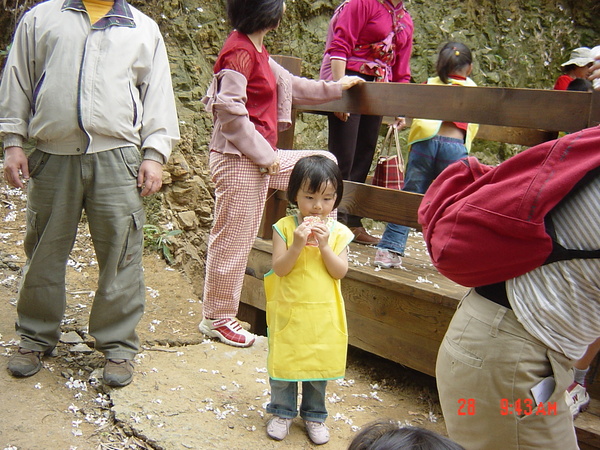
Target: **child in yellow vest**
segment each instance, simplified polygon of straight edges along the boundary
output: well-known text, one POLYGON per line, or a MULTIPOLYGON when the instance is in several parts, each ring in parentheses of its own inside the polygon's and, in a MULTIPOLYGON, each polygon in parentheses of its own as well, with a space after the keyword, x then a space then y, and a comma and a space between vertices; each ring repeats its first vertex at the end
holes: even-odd
POLYGON ((320 154, 299 159, 290 175, 288 194, 289 201, 298 208, 299 212, 281 219, 274 225, 273 248, 273 269, 265 275, 265 284, 269 351, 267 365, 270 378, 271 400, 266 411, 274 415, 267 424, 267 433, 272 439, 281 440, 287 436, 292 420, 298 413, 297 404, 298 382, 302 382, 302 400, 300 412, 310 438, 316 444, 323 444, 329 441, 329 432, 324 422, 326 418, 325 395, 327 380, 342 378, 345 373, 348 336, 344 304, 340 284, 348 269, 347 246, 355 236, 346 226, 328 217, 341 201, 343 190, 342 175, 336 163, 320 154))
MULTIPOLYGON (((427 119, 414 119, 408 137, 409 153, 403 190, 423 194, 439 174, 450 164, 468 156, 472 142, 478 130, 478 124, 427 119)), ((427 80, 427 85, 470 86, 477 86, 469 77, 472 71, 472 54, 467 46, 458 42, 448 42, 440 50, 436 66, 437 76, 427 80)), ((401 257, 404 253, 409 231, 408 227, 389 222, 377 247, 373 265, 383 268, 401 268, 401 257)))

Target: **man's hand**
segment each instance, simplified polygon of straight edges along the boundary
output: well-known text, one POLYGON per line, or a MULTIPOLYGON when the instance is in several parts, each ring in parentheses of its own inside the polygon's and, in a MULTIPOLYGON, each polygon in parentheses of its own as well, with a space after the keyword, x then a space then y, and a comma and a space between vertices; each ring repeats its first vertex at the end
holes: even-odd
POLYGON ((141 195, 143 197, 151 195, 159 191, 162 185, 162 165, 154 160, 145 159, 140 166, 137 180, 138 180, 137 187, 142 188, 141 195))
POLYGON ((29 180, 29 172, 27 156, 21 147, 12 147, 7 147, 4 151, 4 176, 7 183, 11 186, 17 188, 23 188, 23 180, 29 180))

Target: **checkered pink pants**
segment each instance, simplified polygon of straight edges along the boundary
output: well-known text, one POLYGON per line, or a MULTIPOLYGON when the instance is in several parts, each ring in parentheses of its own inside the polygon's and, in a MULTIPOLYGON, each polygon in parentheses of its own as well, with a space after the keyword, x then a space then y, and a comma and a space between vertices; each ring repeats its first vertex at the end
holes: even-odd
POLYGON ((258 166, 245 156, 232 155, 210 152, 209 162, 215 189, 215 205, 213 226, 210 233, 207 254, 203 301, 203 314, 205 318, 216 319, 235 317, 237 314, 248 257, 257 234, 265 205, 267 192, 269 188, 286 190, 290 174, 296 162, 303 157, 320 153, 335 161, 335 157, 327 151, 311 150, 279 150, 280 170, 277 175, 271 176, 260 173, 258 166))

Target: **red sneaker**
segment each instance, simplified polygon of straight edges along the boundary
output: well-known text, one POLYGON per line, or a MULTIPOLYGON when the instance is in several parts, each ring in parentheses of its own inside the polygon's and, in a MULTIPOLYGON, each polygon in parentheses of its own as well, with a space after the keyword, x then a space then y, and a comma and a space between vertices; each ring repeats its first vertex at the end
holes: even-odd
POLYGON ((233 318, 216 319, 214 320, 204 318, 199 325, 199 330, 206 335, 210 337, 214 337, 229 345, 239 347, 248 347, 254 344, 255 338, 253 334, 243 329, 239 322, 233 318))

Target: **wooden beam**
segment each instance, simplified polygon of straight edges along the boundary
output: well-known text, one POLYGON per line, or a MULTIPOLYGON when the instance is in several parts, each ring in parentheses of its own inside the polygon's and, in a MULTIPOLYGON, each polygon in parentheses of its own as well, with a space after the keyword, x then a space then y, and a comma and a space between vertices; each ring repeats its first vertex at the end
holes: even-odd
POLYGON ((339 206, 340 211, 364 217, 368 217, 373 219, 405 225, 420 230, 421 228, 417 221, 417 211, 422 199, 423 195, 419 194, 390 189, 383 188, 350 181, 344 181, 344 193, 342 201, 339 206))
POLYGON ((479 128, 476 138, 477 139, 521 145, 531 147, 550 140, 558 138, 558 132, 540 130, 517 127, 506 127, 481 124, 479 128))
POLYGON ((402 115, 414 117, 514 127, 529 128, 551 131, 576 131, 600 123, 600 106, 599 93, 527 89, 484 87, 444 86, 401 83, 382 83, 366 82, 343 93, 342 99, 320 105, 316 108, 312 106, 297 105, 298 109, 333 112, 340 111, 376 115, 393 116, 402 115))
MULTIPOLYGON (((554 139, 558 138, 558 132, 533 129, 518 127, 510 127, 481 124, 475 139, 478 139, 511 144, 521 145, 530 147, 554 139)), ((395 118, 388 116, 384 116, 383 123, 388 126, 394 122, 395 118)), ((406 127, 409 129, 412 123, 412 118, 406 116, 406 127)))
POLYGON ((257 236, 263 239, 272 239, 273 230, 272 227, 278 220, 286 215, 288 203, 285 191, 281 191, 273 189, 268 189, 266 202, 257 236))
POLYGON ((576 433, 580 449, 596 449, 600 448, 600 424, 596 415, 583 413, 583 414, 579 415, 575 421, 576 433))

